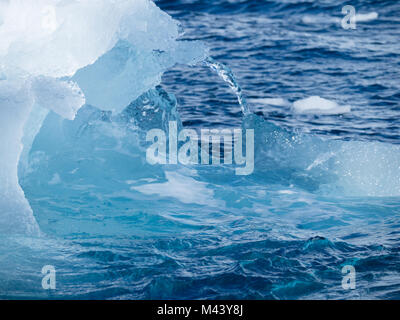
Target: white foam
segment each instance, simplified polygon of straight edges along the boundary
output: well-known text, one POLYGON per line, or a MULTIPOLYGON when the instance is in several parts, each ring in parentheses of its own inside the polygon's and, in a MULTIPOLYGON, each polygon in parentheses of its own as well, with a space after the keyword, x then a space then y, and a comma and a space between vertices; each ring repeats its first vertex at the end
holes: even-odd
POLYGON ((304 99, 299 100, 293 103, 293 108, 294 112, 302 114, 308 114, 329 115, 342 114, 351 112, 351 106, 339 106, 336 102, 325 99, 318 96, 311 96, 311 97, 304 99))

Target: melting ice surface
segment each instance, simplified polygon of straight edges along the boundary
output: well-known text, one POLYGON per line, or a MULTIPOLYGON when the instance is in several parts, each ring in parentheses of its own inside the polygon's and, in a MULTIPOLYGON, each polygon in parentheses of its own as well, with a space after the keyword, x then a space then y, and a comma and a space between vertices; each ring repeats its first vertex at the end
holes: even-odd
MULTIPOLYGON (((400 185, 400 146, 376 142, 331 140, 283 129, 252 113, 237 81, 228 67, 206 56, 206 51, 201 43, 180 41, 178 23, 147 0, 123 1, 40 1, 1 1, 0 36, 1 77, 0 84, 1 146, 0 203, 0 228, 2 236, 0 250, 0 297, 18 298, 167 298, 272 298, 327 297, 340 298, 375 297, 375 292, 396 298, 398 268, 397 244, 400 185), (177 121, 182 126, 176 98, 159 86, 162 73, 177 63, 193 64, 202 61, 223 79, 216 85, 229 85, 242 108, 241 126, 255 130, 255 173, 248 177, 239 177, 232 166, 150 166, 145 159, 145 135, 148 129, 159 128, 167 130, 169 121, 177 121), (341 266, 354 264, 359 274, 359 291, 342 293, 341 284, 341 266), (42 291, 40 271, 44 265, 54 265, 57 270, 57 292, 42 291), (371 276, 377 281, 369 292, 371 276)), ((333 110, 337 104, 320 98, 310 98, 297 104, 303 110, 333 110)), ((263 100, 252 102, 287 107, 286 100, 263 100)))

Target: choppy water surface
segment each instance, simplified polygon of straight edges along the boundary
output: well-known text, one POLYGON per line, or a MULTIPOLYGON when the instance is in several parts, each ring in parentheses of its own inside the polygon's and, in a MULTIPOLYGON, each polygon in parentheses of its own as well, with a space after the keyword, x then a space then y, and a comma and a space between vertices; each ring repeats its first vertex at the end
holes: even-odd
POLYGON ((155 3, 183 24, 184 39, 204 40, 214 60, 229 66, 241 87, 251 112, 244 117, 233 90, 206 64, 174 67, 164 75, 162 86, 145 94, 118 116, 85 106, 74 121, 63 120, 54 114, 49 115, 33 145, 28 168, 21 168, 20 181, 43 234, 40 238, 3 237, 0 246, 0 298, 145 299, 356 299, 363 298, 400 299, 400 77, 400 5, 395 1, 356 1, 352 3, 360 16, 356 30, 346 30, 341 27, 343 1, 244 1, 162 0, 155 3), (146 161, 143 137, 146 129, 180 119, 185 127, 200 128, 242 127, 255 129, 255 172, 249 176, 236 176, 231 166, 151 166, 146 161), (296 112, 292 103, 311 96, 320 96, 352 110, 344 114, 320 115, 296 112), (41 286, 41 270, 44 265, 54 265, 57 271, 57 291, 44 291, 41 286), (357 272, 357 289, 348 291, 342 288, 342 268, 352 264, 357 272), (163 110, 168 119, 159 116, 159 109, 163 110))

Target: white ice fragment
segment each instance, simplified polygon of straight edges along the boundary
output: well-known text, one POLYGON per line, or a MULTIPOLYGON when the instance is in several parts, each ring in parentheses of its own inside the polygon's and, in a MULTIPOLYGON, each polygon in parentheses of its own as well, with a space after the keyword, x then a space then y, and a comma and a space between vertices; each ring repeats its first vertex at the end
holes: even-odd
POLYGON ((311 96, 311 97, 304 99, 299 100, 293 103, 293 108, 294 112, 304 114, 332 115, 338 114, 342 114, 351 112, 351 106, 339 106, 336 102, 325 99, 318 96, 311 96))

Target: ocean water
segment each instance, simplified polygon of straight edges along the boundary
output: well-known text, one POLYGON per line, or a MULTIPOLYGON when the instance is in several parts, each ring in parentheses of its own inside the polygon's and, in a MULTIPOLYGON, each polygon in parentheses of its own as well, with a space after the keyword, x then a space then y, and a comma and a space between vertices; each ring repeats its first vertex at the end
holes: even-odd
POLYGON ((155 4, 181 23, 182 40, 201 40, 206 44, 213 62, 225 65, 229 84, 207 63, 174 66, 164 73, 160 86, 145 92, 119 115, 85 105, 72 122, 50 112, 34 141, 26 163, 20 163, 19 180, 41 231, 40 236, 0 235, 0 299, 400 299, 400 41, 400 4, 396 1, 352 1, 358 16, 356 30, 341 27, 343 1, 267 0, 228 1, 182 0, 159 0, 155 4), (253 175, 238 176, 230 165, 154 166, 147 163, 145 133, 149 128, 164 127, 173 119, 185 128, 234 128, 255 129, 255 166, 253 175), (57 278, 56 290, 43 290, 41 269, 47 265, 55 266, 57 278), (356 272, 356 288, 348 291, 342 287, 342 267, 352 265, 356 272), (237 93, 241 93, 246 101, 239 105, 237 93))

